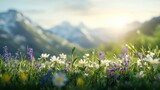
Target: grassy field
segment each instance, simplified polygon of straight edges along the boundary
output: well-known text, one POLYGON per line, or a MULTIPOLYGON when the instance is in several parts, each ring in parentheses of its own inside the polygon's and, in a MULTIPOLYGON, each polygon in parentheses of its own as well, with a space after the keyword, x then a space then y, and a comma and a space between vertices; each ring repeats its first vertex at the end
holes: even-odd
POLYGON ((143 89, 147 90, 151 89, 155 89, 155 90, 160 88, 160 61, 159 63, 160 57, 160 51, 157 46, 155 49, 146 50, 143 48, 139 51, 132 45, 127 45, 122 48, 120 54, 115 54, 110 58, 112 56, 108 56, 107 52, 99 51, 94 50, 83 55, 76 54, 77 51, 74 47, 72 50, 72 55, 60 54, 57 56, 52 55, 43 53, 39 58, 34 58, 34 53, 32 48, 28 48, 27 54, 20 51, 18 51, 14 54, 9 53, 8 48, 4 47, 3 53, 0 57, 0 89, 2 90, 6 89, 21 90, 35 89, 42 90, 76 90, 74 89, 81 90, 104 90, 111 89, 115 90, 120 89, 130 89, 139 90, 143 89))

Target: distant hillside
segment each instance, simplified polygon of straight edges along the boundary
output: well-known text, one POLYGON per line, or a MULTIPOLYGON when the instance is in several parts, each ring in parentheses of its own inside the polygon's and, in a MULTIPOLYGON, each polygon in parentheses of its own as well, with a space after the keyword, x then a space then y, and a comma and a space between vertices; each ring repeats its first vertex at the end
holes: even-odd
POLYGON ((0 53, 2 53, 2 47, 4 46, 8 46, 10 51, 13 52, 14 52, 18 49, 26 50, 27 47, 30 47, 34 49, 35 53, 35 55, 39 55, 43 52, 47 52, 53 54, 58 54, 62 52, 66 53, 70 52, 73 47, 74 47, 73 44, 69 43, 68 41, 58 37, 45 31, 43 28, 38 25, 34 23, 29 19, 26 17, 21 13, 15 10, 9 10, 9 11, 2 13, 0 13, 0 53))
POLYGON ((156 17, 155 17, 150 20, 147 21, 143 23, 137 28, 133 30, 132 31, 127 33, 128 36, 137 34, 137 30, 138 30, 142 33, 146 35, 152 36, 154 33, 158 25, 160 25, 160 16, 156 17))
POLYGON ((128 43, 131 43, 136 44, 134 45, 141 47, 139 46, 152 47, 150 46, 154 47, 158 45, 160 48, 160 39, 159 41, 160 33, 160 16, 156 17, 155 17, 150 20, 147 21, 142 24, 141 25, 140 27, 131 31, 126 34, 126 37, 122 38, 128 43))
POLYGON ((156 17, 155 17, 148 21, 144 22, 140 28, 138 28, 141 32, 147 35, 153 35, 153 34, 155 31, 158 24, 159 26, 160 22, 160 16, 156 17))

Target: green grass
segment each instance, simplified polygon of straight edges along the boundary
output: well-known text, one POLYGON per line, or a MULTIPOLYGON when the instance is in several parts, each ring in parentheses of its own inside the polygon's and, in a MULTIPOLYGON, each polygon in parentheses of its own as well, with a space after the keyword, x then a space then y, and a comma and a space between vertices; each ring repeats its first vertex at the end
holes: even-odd
MULTIPOLYGON (((43 58, 30 61, 29 61, 22 57, 20 60, 20 56, 17 56, 13 58, 9 58, 9 61, 5 62, 4 60, 4 56, 0 56, 0 89, 3 90, 7 89, 22 90, 34 89, 43 90, 76 90, 74 89, 81 90, 104 90, 111 89, 115 90, 128 89, 138 90, 145 89, 147 90, 158 89, 160 88, 160 64, 158 60, 159 60, 160 55, 160 51, 157 46, 155 49, 150 49, 150 51, 144 49, 146 48, 142 48, 139 52, 133 45, 127 45, 128 51, 128 53, 124 52, 117 54, 115 54, 112 58, 108 55, 107 54, 107 50, 103 60, 102 61, 97 53, 99 52, 95 50, 91 52, 89 52, 83 55, 79 55, 75 53, 75 49, 72 50, 72 54, 67 56, 67 57, 68 58, 59 60, 56 62, 50 61, 51 56, 47 58, 43 58), (65 75, 66 75, 67 80, 68 81, 64 82, 64 86, 60 87, 54 84, 53 79, 55 79, 54 75, 57 73, 61 73, 65 75), (120 57, 118 55, 123 53, 128 54, 120 57), (142 55, 144 57, 139 57, 142 55), (81 62, 81 58, 83 62, 81 62), (67 63, 70 62, 72 63, 67 63)), ((53 59, 56 60, 58 59, 53 59)), ((63 77, 62 80, 63 82, 63 77)))

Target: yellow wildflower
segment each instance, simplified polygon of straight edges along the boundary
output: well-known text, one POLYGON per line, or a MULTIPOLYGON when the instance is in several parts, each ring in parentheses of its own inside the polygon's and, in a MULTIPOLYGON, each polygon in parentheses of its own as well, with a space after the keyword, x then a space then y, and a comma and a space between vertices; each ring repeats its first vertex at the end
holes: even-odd
POLYGON ((21 72, 19 76, 19 78, 22 82, 23 81, 27 80, 27 75, 23 72, 21 72))
POLYGON ((2 82, 5 83, 9 83, 10 81, 10 76, 6 73, 5 72, 2 76, 2 82))
POLYGON ((83 85, 84 83, 83 79, 80 77, 78 79, 77 77, 77 82, 76 83, 78 87, 79 85, 79 87, 83 85))

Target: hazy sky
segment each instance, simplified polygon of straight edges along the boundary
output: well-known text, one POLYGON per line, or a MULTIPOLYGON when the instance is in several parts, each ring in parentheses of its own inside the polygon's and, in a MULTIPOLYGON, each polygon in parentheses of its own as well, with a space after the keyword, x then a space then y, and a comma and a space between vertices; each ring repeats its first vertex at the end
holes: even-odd
POLYGON ((64 21, 68 21, 76 25, 81 22, 85 24, 89 27, 91 28, 102 27, 106 28, 107 27, 114 27, 122 25, 120 24, 125 24, 134 21, 140 21, 142 22, 156 16, 160 15, 160 0, 0 0, 0 12, 6 11, 9 9, 15 9, 22 12, 23 13, 30 18, 35 22, 41 25, 46 28, 52 27, 53 26, 59 24, 64 21))

